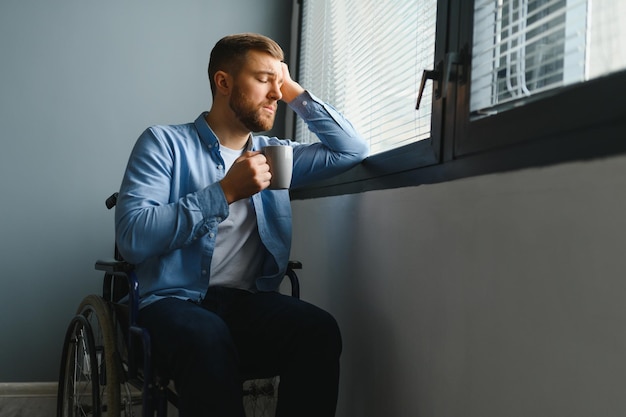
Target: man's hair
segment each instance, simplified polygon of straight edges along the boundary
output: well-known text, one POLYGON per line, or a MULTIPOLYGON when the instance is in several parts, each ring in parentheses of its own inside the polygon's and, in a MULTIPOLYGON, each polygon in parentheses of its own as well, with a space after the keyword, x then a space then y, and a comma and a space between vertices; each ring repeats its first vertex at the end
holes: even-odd
POLYGON ((216 87, 214 77, 217 71, 224 71, 236 76, 240 68, 242 67, 249 50, 264 52, 281 61, 284 59, 284 53, 280 46, 273 40, 263 35, 251 33, 241 33, 227 36, 219 40, 211 51, 208 72, 212 93, 214 97, 216 93, 216 87))

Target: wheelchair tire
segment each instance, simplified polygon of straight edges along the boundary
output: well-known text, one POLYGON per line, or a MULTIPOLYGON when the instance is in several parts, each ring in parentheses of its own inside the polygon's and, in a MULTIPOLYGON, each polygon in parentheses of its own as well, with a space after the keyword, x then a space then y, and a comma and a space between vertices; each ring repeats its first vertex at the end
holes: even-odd
POLYGON ((98 367, 94 365, 97 361, 96 349, 91 326, 84 316, 74 316, 68 327, 63 347, 58 389, 57 406, 57 417, 84 416, 100 416, 101 404, 100 404, 98 367))
POLYGON ((106 301, 97 295, 89 295, 83 299, 79 307, 74 321, 79 322, 68 333, 65 344, 59 384, 58 405, 58 417, 88 416, 101 417, 119 417, 121 412, 120 384, 124 377, 114 331, 116 327, 113 321, 110 308, 106 301), (93 392, 93 400, 81 396, 77 398, 74 392, 76 385, 80 386, 83 379, 87 380, 93 392), (90 336, 85 339, 91 339, 88 358, 80 349, 84 349, 83 337, 82 328, 89 329, 90 336), (87 365, 83 365, 79 361, 88 359, 87 365), (74 371, 78 367, 78 372, 74 371))

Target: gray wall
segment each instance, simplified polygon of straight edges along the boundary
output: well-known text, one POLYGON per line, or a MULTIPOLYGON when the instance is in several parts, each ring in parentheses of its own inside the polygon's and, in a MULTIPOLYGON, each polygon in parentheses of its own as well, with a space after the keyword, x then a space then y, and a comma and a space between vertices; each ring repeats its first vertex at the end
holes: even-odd
POLYGON ((83 296, 100 290, 101 275, 93 270, 94 260, 112 255, 113 234, 112 213, 104 207, 104 199, 118 187, 130 149, 140 132, 151 124, 189 122, 210 106, 210 92, 206 71, 210 49, 221 36, 234 32, 253 31, 273 37, 289 52, 291 1, 217 0, 148 1, 4 0, 0 4, 0 193, 0 268, 0 382, 51 381, 56 379, 62 339, 66 326, 83 296))
POLYGON ((422 416, 435 417, 626 416, 626 290, 624 249, 626 245, 626 156, 617 157, 470 178, 447 183, 293 202, 295 240, 291 257, 303 261, 301 276, 303 296, 327 308, 338 318, 344 338, 342 390, 339 417, 422 416))

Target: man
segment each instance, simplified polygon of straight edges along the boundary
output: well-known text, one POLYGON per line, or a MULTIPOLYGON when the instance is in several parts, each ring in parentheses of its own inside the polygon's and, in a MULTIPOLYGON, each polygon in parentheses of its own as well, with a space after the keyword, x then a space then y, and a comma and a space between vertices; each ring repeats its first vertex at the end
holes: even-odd
POLYGON ((135 266, 140 284, 140 323, 150 331, 156 365, 172 377, 180 397, 179 410, 181 416, 243 417, 242 376, 262 377, 280 375, 277 416, 333 416, 336 408, 341 340, 336 321, 326 312, 310 304, 277 292, 288 262, 291 239, 291 210, 288 190, 268 190, 271 174, 261 148, 272 143, 293 146, 293 188, 343 172, 363 160, 369 148, 347 120, 330 106, 322 103, 291 78, 280 47, 273 40, 257 34, 241 34, 223 37, 212 50, 208 69, 213 98, 211 109, 189 124, 151 127, 140 136, 132 152, 121 187, 116 210, 116 238, 121 254, 135 266), (322 142, 307 145, 250 133, 272 128, 279 99, 288 103, 322 142))

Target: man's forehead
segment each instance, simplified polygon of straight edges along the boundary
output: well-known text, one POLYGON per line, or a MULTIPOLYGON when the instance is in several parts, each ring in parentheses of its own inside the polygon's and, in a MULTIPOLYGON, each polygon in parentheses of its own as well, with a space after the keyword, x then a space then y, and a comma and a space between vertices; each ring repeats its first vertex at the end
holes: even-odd
POLYGON ((246 61, 246 66, 250 70, 257 73, 262 73, 270 75, 276 75, 282 73, 281 61, 267 53, 263 52, 255 51, 249 51, 246 61))

